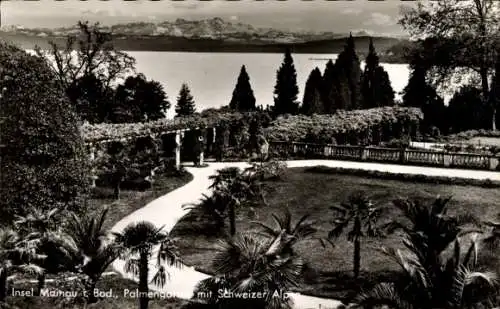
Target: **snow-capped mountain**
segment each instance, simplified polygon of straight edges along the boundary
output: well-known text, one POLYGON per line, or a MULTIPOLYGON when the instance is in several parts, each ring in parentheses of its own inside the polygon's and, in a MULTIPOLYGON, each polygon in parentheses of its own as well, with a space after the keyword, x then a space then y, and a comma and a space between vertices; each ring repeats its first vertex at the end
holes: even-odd
MULTIPOLYGON (((115 36, 119 37, 136 36, 155 36, 160 37, 165 36, 172 37, 213 39, 237 42, 254 41, 281 43, 297 43, 310 41, 331 39, 340 37, 343 34, 335 34, 331 32, 324 32, 320 33, 293 31, 285 31, 268 28, 259 28, 246 24, 229 22, 217 17, 211 19, 195 20, 177 19, 174 21, 165 21, 157 23, 147 22, 138 22, 114 25, 112 26, 102 26, 102 30, 111 32, 115 36)), ((11 27, 2 29, 3 32, 14 32, 20 34, 38 36, 60 37, 78 33, 79 31, 76 26, 67 28, 45 29, 28 29, 21 26, 9 26, 11 27)))

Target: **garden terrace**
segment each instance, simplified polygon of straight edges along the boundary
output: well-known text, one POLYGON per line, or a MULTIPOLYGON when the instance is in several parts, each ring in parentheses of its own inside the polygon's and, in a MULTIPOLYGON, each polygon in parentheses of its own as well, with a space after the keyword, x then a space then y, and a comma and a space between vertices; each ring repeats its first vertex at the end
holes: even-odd
POLYGON ((270 141, 285 141, 302 142, 325 143, 332 143, 332 140, 339 144, 351 144, 355 145, 364 144, 375 144, 395 138, 399 138, 403 136, 409 136, 414 137, 418 135, 420 123, 423 119, 423 112, 418 108, 392 107, 383 107, 371 109, 348 111, 339 111, 332 115, 322 115, 304 116, 302 115, 281 117, 271 123, 269 127, 265 129, 265 134, 270 141))
MULTIPOLYGON (((266 205, 250 203, 236 209, 236 233, 255 232, 262 231, 251 221, 258 221, 271 226, 273 222, 270 214, 283 215, 284 210, 289 208, 293 222, 307 214, 317 230, 316 237, 325 237, 332 228, 334 214, 330 207, 345 202, 353 191, 358 190, 365 192, 374 205, 386 208, 380 220, 380 226, 392 220, 404 221, 403 215, 392 203, 393 199, 404 198, 430 203, 439 195, 444 197, 452 196, 449 206, 449 215, 460 215, 471 213, 483 220, 494 218, 499 214, 498 203, 500 196, 498 186, 491 188, 470 185, 444 184, 438 181, 421 182, 405 175, 394 175, 382 178, 378 175, 369 173, 354 175, 347 175, 327 167, 303 167, 287 169, 280 179, 266 180, 262 182, 266 205)), ((297 243, 295 252, 309 264, 304 276, 304 283, 296 290, 300 293, 342 300, 347 302, 360 291, 367 289, 380 282, 393 279, 399 272, 398 265, 378 251, 382 246, 403 249, 400 234, 390 235, 380 238, 366 238, 361 243, 361 274, 358 280, 352 278, 353 259, 353 246, 346 238, 348 230, 333 242, 335 246, 322 247, 317 239, 307 239, 297 243)), ((210 274, 214 272, 211 264, 206 261, 213 261, 219 239, 226 236, 227 225, 220 231, 211 216, 203 212, 202 208, 195 208, 178 222, 171 233, 173 237, 178 237, 181 254, 187 265, 195 266, 199 270, 210 274)))

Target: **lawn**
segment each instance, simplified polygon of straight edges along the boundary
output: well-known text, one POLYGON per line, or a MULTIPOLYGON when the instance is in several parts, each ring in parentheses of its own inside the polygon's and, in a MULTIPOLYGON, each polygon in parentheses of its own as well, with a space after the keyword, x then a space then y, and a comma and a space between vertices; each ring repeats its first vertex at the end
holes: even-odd
MULTIPOLYGON (((94 188, 91 196, 88 201, 88 206, 91 211, 100 211, 104 206, 109 206, 109 210, 105 228, 110 229, 120 220, 134 211, 143 207, 153 200, 186 184, 192 180, 192 175, 186 172, 176 175, 159 175, 154 183, 153 188, 144 191, 122 190, 120 200, 116 201, 112 198, 113 189, 107 188, 94 188)), ((138 299, 123 297, 123 289, 133 290, 138 288, 138 284, 134 281, 123 278, 117 274, 112 274, 101 279, 98 284, 98 288, 103 291, 108 291, 112 288, 118 298, 103 298, 99 302, 88 307, 88 309, 130 309, 138 307, 138 299)), ((68 308, 79 309, 84 307, 82 306, 71 307, 68 305, 60 305, 60 297, 10 297, 7 302, 14 308, 19 309, 38 308, 42 309, 63 308, 68 308)), ((162 308, 167 309, 177 309, 182 308, 186 301, 174 298, 170 299, 155 299, 150 301, 150 309, 157 309, 162 308)), ((36 288, 36 284, 32 283, 19 283, 12 286, 17 289, 25 289, 36 288)), ((49 283, 50 279, 55 278, 60 284, 60 279, 65 278, 65 274, 54 277, 49 275, 46 287, 50 289, 54 283, 49 283)), ((64 290, 70 291, 74 289, 70 286, 64 290)), ((106 272, 111 272, 114 270, 110 267, 106 272)))
MULTIPOLYGON (((266 181, 263 186, 269 206, 252 209, 240 209, 237 214, 236 231, 251 231, 256 229, 251 220, 256 220, 272 224, 271 213, 281 214, 287 206, 292 214, 292 220, 298 220, 303 214, 309 214, 318 230, 317 237, 325 237, 330 229, 333 216, 330 206, 345 201, 354 190, 364 190, 374 203, 388 208, 381 222, 402 216, 390 201, 399 197, 431 202, 437 195, 454 197, 450 203, 450 214, 470 212, 481 218, 495 218, 500 211, 500 189, 475 186, 418 183, 407 181, 377 179, 373 177, 338 174, 330 170, 319 172, 313 168, 292 168, 287 170, 281 180, 266 181)), ((335 242, 335 247, 323 248, 317 240, 304 241, 297 246, 297 251, 307 262, 309 266, 304 276, 304 282, 298 291, 308 294, 347 300, 360 290, 384 279, 388 279, 396 275, 399 268, 376 249, 385 246, 401 248, 400 236, 394 235, 379 239, 368 239, 363 241, 361 262, 362 270, 361 279, 357 281, 352 280, 352 258, 353 248, 343 235, 335 242)), ((216 252, 213 248, 217 238, 206 236, 200 231, 211 229, 209 219, 194 211, 180 220, 172 232, 173 236, 178 236, 181 242, 179 246, 185 263, 208 273, 212 271, 211 260, 216 252)))
POLYGON ((120 196, 120 200, 113 200, 113 189, 98 187, 93 189, 91 196, 87 202, 90 210, 98 211, 105 206, 109 206, 105 228, 110 229, 119 221, 136 210, 140 209, 153 200, 186 184, 192 180, 192 175, 186 172, 184 172, 178 175, 162 176, 157 177, 151 189, 142 191, 122 190, 120 196))

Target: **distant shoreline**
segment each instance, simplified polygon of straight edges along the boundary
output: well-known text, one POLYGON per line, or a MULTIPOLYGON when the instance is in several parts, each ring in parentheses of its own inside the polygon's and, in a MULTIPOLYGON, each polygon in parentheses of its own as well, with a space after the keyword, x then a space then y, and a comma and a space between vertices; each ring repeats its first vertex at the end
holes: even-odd
MULTIPOLYGON (((282 54, 286 48, 290 48, 293 54, 339 54, 344 48, 345 40, 341 39, 318 41, 313 41, 301 43, 269 43, 253 42, 247 43, 205 39, 193 39, 173 37, 154 38, 152 37, 138 37, 119 38, 115 38, 114 43, 116 49, 123 51, 138 52, 142 51, 153 52, 177 52, 200 53, 238 53, 247 54, 263 53, 282 54)), ((43 49, 49 49, 48 41, 52 40, 58 45, 63 46, 65 42, 63 38, 55 38, 31 36, 23 35, 10 35, 2 32, 1 39, 7 42, 11 42, 23 49, 28 50, 38 46, 43 49)), ((404 57, 396 52, 391 55, 383 54, 397 42, 398 40, 382 38, 375 40, 374 44, 379 54, 380 61, 385 63, 396 64, 406 64, 404 57)), ((356 37, 356 47, 360 60, 364 58, 368 52, 368 37, 356 37)), ((314 59, 311 61, 318 60, 330 60, 328 59, 314 59)))

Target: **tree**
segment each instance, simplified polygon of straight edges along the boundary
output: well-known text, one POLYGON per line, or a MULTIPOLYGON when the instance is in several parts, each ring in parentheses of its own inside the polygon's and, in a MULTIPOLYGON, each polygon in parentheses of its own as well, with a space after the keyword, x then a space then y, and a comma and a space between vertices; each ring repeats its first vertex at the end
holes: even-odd
POLYGON ((164 118, 167 111, 171 106, 162 85, 156 81, 148 81, 142 73, 137 75, 127 77, 123 84, 119 85, 116 90, 115 103, 112 108, 116 114, 112 116, 112 122, 139 122, 152 121, 164 118), (128 117, 123 117, 123 115, 131 115, 128 117))
POLYGON ((427 82, 427 74, 428 68, 420 57, 415 57, 410 64, 412 69, 408 82, 403 91, 403 105, 410 107, 417 107, 421 108, 424 115, 424 126, 428 129, 433 126, 439 127, 443 131, 447 126, 446 121, 443 121, 444 117, 445 107, 443 99, 438 94, 434 86, 427 82))
POLYGON ((36 244, 36 252, 46 257, 34 263, 44 270, 38 274, 38 284, 36 294, 40 295, 41 290, 45 285, 45 277, 47 272, 55 272, 60 269, 61 261, 53 257, 58 255, 53 251, 59 251, 60 247, 57 241, 58 237, 53 237, 58 230, 57 226, 60 221, 61 210, 57 208, 54 208, 47 211, 36 208, 32 208, 23 216, 17 216, 14 225, 21 238, 34 244, 36 244))
POLYGON ((371 237, 376 237, 382 235, 376 224, 383 210, 382 208, 375 207, 367 198, 363 192, 356 192, 349 196, 349 201, 338 206, 335 205, 330 208, 335 212, 334 225, 333 229, 328 233, 328 239, 340 237, 345 230, 352 224, 351 230, 347 233, 347 239, 354 244, 353 263, 353 269, 354 277, 358 278, 360 272, 361 256, 361 238, 366 236, 371 237))
POLYGON ((308 115, 317 114, 324 114, 324 104, 321 95, 322 95, 321 88, 323 80, 320 70, 316 67, 310 74, 306 83, 305 87, 303 100, 301 108, 301 113, 308 115))
POLYGON ((9 276, 16 272, 39 275, 43 273, 43 269, 32 262, 39 261, 44 258, 36 253, 36 243, 31 241, 27 241, 21 238, 17 232, 9 228, 2 228, 0 231, 0 304, 4 303, 7 295, 7 281, 9 276))
POLYGON ((338 106, 337 102, 340 98, 338 88, 339 88, 338 81, 338 77, 333 61, 329 60, 326 65, 326 67, 323 76, 321 92, 322 94, 322 98, 325 114, 334 114, 336 110, 336 106, 338 106))
MULTIPOLYGON (((85 92, 76 90, 82 79, 91 76, 95 77, 99 82, 104 97, 111 101, 113 97, 112 84, 123 78, 134 70, 136 60, 124 52, 119 51, 114 48, 111 33, 103 32, 98 23, 91 26, 88 22, 79 22, 77 26, 79 30, 78 34, 68 36, 64 46, 60 46, 53 42, 49 42, 51 49, 44 51, 37 48, 37 54, 44 57, 55 74, 55 79, 61 88, 69 92, 71 101, 75 105, 79 105, 79 99, 89 99, 89 97, 80 97, 73 94, 85 92)), ((100 102, 88 102, 89 105, 94 106, 100 102)), ((86 87, 83 89, 92 89, 92 87, 86 87)), ((95 118, 90 117, 89 122, 95 118)))
POLYGON ((176 117, 183 116, 189 116, 194 114, 196 109, 195 108, 195 103, 189 89, 187 84, 184 83, 182 86, 177 99, 177 104, 175 108, 176 113, 176 117))
MULTIPOLYGON (((490 105, 492 107, 494 115, 498 115, 497 114, 500 109, 500 51, 497 56, 496 64, 495 69, 495 75, 493 80, 492 83, 490 99, 491 100, 490 105)), ((497 125, 497 127, 500 126, 500 117, 496 117, 497 125)))
POLYGON ((66 89, 66 93, 70 100, 73 104, 79 117, 91 123, 101 123, 107 121, 110 117, 110 113, 113 108, 113 101, 112 97, 114 93, 112 89, 106 89, 102 81, 92 73, 87 75, 80 77, 66 89))
POLYGON ((194 295, 213 295, 208 299, 196 299, 199 301, 208 303, 222 309, 236 308, 249 309, 279 309, 290 308, 290 299, 281 293, 287 293, 292 288, 297 287, 300 282, 304 267, 304 262, 297 256, 282 256, 280 251, 275 250, 273 239, 267 239, 248 234, 242 234, 233 239, 222 241, 213 262, 215 270, 215 275, 200 282, 196 288, 194 295), (263 297, 252 297, 245 299, 238 297, 219 297, 219 291, 230 292, 235 291, 245 293, 260 292, 263 297))
POLYGON ((82 204, 81 197, 86 194, 89 187, 89 167, 82 137, 79 131, 79 121, 72 106, 55 81, 55 76, 47 66, 44 60, 36 56, 32 56, 12 46, 0 45, 0 89, 2 89, 2 103, 0 125, 0 139, 2 143, 0 166, 2 173, 0 180, 0 207, 2 220, 12 224, 15 215, 25 215, 28 210, 34 208, 45 210, 56 208, 80 211, 82 204))
POLYGON ((104 225, 108 212, 108 207, 98 213, 94 213, 83 215, 71 214, 69 218, 69 223, 66 229, 66 234, 69 239, 63 240, 67 243, 74 243, 72 247, 75 252, 69 255, 75 257, 72 262, 75 268, 85 275, 84 282, 84 286, 87 293, 87 302, 92 303, 96 302, 94 290, 103 273, 120 255, 120 249, 117 243, 112 240, 108 231, 104 229, 104 225))
MULTIPOLYGON (((403 11, 403 15, 399 22, 410 34, 414 39, 421 39, 421 44, 417 47, 432 69, 435 85, 445 85, 457 77, 465 77, 471 71, 479 76, 483 99, 486 103, 489 93, 489 79, 493 70, 495 59, 495 53, 500 40, 500 30, 498 26, 500 22, 500 3, 495 0, 473 0, 467 1, 455 0, 449 1, 443 0, 419 3, 417 7, 403 11)), ((492 113, 492 128, 496 130, 495 121, 495 113, 492 113)))
POLYGON ((496 307, 489 302, 490 296, 495 295, 495 279, 497 275, 494 271, 486 270, 481 272, 481 265, 477 264, 478 244, 473 240, 468 248, 463 252, 458 237, 477 230, 463 228, 465 223, 478 223, 475 219, 469 215, 454 217, 447 215, 448 199, 437 198, 431 205, 423 205, 407 200, 399 200, 393 201, 397 208, 401 209, 408 222, 393 221, 387 225, 391 234, 395 229, 403 231, 403 243, 406 252, 389 248, 382 248, 382 251, 402 268, 402 277, 391 282, 386 282, 378 284, 372 289, 358 296, 355 303, 363 308, 371 308, 382 305, 388 305, 392 308, 410 308, 414 309, 435 308, 479 308, 472 306, 480 303, 489 307, 496 307), (447 255, 447 251, 452 253, 447 255))
POLYGON ((162 287, 166 284, 166 279, 168 274, 164 265, 165 261, 169 266, 181 267, 181 262, 176 247, 173 242, 168 233, 162 231, 162 228, 158 228, 149 222, 142 221, 135 223, 131 223, 120 233, 115 233, 116 241, 124 250, 123 256, 127 259, 125 267, 126 272, 131 273, 135 276, 139 276, 139 305, 140 309, 147 309, 149 301, 148 293, 149 289, 148 285, 149 281, 150 259, 153 257, 154 247, 159 246, 156 258, 156 266, 158 270, 154 276, 152 281, 157 285, 162 287))
POLYGON ((293 245, 300 241, 313 238, 317 231, 312 222, 306 222, 310 215, 304 215, 294 224, 292 224, 292 219, 290 211, 287 209, 282 217, 272 214, 272 217, 274 221, 274 227, 261 222, 252 222, 262 230, 258 233, 275 240, 276 247, 284 254, 294 255, 293 245))
POLYGON ((274 110, 276 115, 285 114, 296 114, 298 111, 298 105, 297 98, 299 91, 297 84, 297 75, 290 49, 286 49, 283 62, 277 73, 276 84, 274 90, 274 110))
POLYGON ((454 216, 448 215, 448 210, 450 197, 446 198, 437 197, 430 205, 420 203, 415 201, 399 199, 392 202, 402 213, 406 221, 394 220, 385 225, 385 229, 389 235, 397 231, 402 231, 409 239, 413 247, 412 252, 418 255, 421 264, 427 269, 439 268, 441 264, 439 261, 441 253, 460 236, 478 230, 466 228, 466 225, 479 226, 481 225, 480 221, 468 213, 458 216, 454 216))
POLYGON ((229 219, 230 235, 233 236, 236 234, 236 209, 241 205, 249 200, 249 199, 258 195, 255 179, 246 175, 236 167, 229 167, 217 171, 217 175, 210 176, 212 183, 209 189, 213 189, 220 196, 224 198, 220 199, 228 204, 222 208, 227 211, 227 215, 229 219))
POLYGON ((339 93, 338 99, 335 103, 335 109, 344 109, 351 110, 360 108, 361 98, 361 74, 360 62, 356 52, 354 39, 351 33, 343 50, 339 55, 334 65, 336 77, 334 80, 334 86, 336 83, 338 95, 339 93))
POLYGON ((381 65, 380 67, 379 58, 374 47, 372 38, 370 38, 369 48, 369 52, 366 58, 366 62, 362 79, 361 91, 362 97, 362 108, 370 108, 386 106, 391 106, 394 102, 394 92, 391 85, 389 77, 387 73, 381 65))
POLYGON ((449 117, 449 123, 453 132, 459 132, 474 129, 486 129, 488 126, 489 112, 489 106, 485 106, 481 96, 481 91, 480 89, 468 86, 463 86, 454 95, 449 102, 447 110, 447 113, 449 117))
POLYGON ((252 89, 250 83, 250 79, 244 64, 241 68, 235 88, 232 95, 232 98, 229 104, 229 107, 234 110, 241 111, 252 111, 256 109, 256 100, 252 89))

